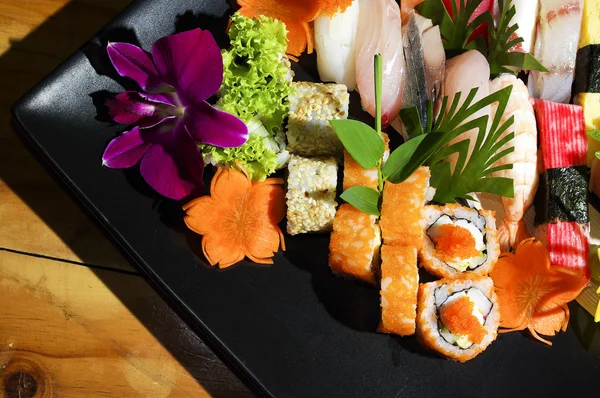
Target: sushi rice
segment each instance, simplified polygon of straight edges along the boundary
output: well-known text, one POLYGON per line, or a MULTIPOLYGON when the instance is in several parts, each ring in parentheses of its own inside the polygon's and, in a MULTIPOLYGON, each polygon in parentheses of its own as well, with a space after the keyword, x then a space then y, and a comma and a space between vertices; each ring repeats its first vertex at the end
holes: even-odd
POLYGON ((485 350, 496 338, 500 320, 500 314, 497 298, 491 278, 467 272, 455 279, 444 279, 420 285, 418 294, 417 321, 416 337, 424 347, 432 350, 449 359, 462 362, 470 360, 485 350), (452 326, 447 325, 443 322, 464 324, 471 322, 472 333, 462 334, 450 329, 452 326), (472 312, 456 311, 459 300, 468 302, 472 304, 472 312), (453 319, 444 315, 448 313, 452 313, 453 319))

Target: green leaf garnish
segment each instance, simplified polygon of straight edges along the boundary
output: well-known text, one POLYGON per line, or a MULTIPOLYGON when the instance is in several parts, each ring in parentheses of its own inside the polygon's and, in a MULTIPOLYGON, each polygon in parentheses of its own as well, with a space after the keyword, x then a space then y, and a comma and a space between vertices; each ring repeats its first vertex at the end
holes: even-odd
POLYGON ((493 166, 496 162, 514 151, 513 147, 503 149, 514 137, 514 133, 503 134, 514 122, 513 116, 504 123, 500 124, 502 116, 506 108, 512 89, 512 85, 494 93, 475 104, 487 103, 491 100, 498 103, 497 109, 494 118, 487 134, 488 116, 482 116, 462 125, 462 130, 467 126, 479 129, 473 152, 469 155, 469 140, 464 140, 444 148, 431 158, 429 164, 432 169, 431 185, 436 188, 435 201, 441 203, 450 203, 455 202, 457 198, 469 199, 472 192, 484 192, 491 193, 506 197, 514 197, 514 190, 513 179, 489 176, 495 172, 512 168, 512 164, 493 166), (443 160, 452 153, 458 153, 458 158, 453 172, 450 163, 443 160))
POLYGON ((345 148, 353 158, 362 168, 367 169, 374 168, 381 159, 385 150, 384 142, 381 136, 372 128, 366 124, 359 121, 351 120, 331 120, 330 123, 345 148))
POLYGON ((590 130, 586 132, 586 134, 594 139, 594 140, 599 141, 600 141, 600 130, 590 130))
POLYGON ((514 5, 506 6, 505 0, 498 0, 500 15, 497 27, 494 27, 493 18, 489 12, 482 15, 487 23, 489 35, 489 45, 487 49, 487 54, 483 52, 487 57, 490 67, 490 72, 493 77, 503 73, 511 73, 515 74, 518 72, 508 67, 512 67, 522 70, 535 70, 545 72, 550 71, 545 67, 531 54, 514 51, 511 52, 514 46, 524 41, 521 37, 517 37, 515 33, 518 28, 517 24, 509 25, 516 13, 516 9, 514 5))
MULTIPOLYGON (((469 49, 469 38, 475 30, 482 22, 482 18, 478 17, 469 22, 469 20, 481 2, 481 0, 461 0, 463 3, 459 11, 455 0, 451 1, 453 18, 451 17, 442 0, 426 0, 415 7, 421 16, 431 19, 434 25, 439 25, 445 51, 456 51, 459 53, 465 50, 469 49)), ((459 55, 455 52, 454 55, 459 55)))
POLYGON ((497 26, 495 26, 493 17, 489 10, 482 13, 469 22, 482 0, 460 0, 463 4, 459 11, 455 0, 451 0, 453 18, 451 17, 442 0, 426 0, 420 4, 416 8, 422 16, 431 19, 434 25, 439 25, 443 44, 448 59, 468 50, 475 49, 482 53, 487 58, 492 76, 496 76, 502 73, 518 73, 515 69, 524 70, 536 70, 544 72, 549 72, 533 55, 511 50, 524 40, 514 34, 519 26, 511 23, 516 11, 515 5, 507 6, 506 0, 498 0, 500 16, 497 26), (481 36, 474 38, 470 38, 474 31, 483 24, 487 25, 488 40, 481 36))
POLYGON ((363 212, 368 214, 378 216, 380 215, 379 206, 380 192, 368 187, 360 186, 355 186, 344 191, 340 197, 345 201, 363 212))

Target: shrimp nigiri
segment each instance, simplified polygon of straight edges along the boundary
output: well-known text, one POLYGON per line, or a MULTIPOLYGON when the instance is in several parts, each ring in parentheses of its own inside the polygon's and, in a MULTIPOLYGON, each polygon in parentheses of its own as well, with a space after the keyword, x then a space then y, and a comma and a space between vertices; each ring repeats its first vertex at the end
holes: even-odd
MULTIPOLYGON (((496 92, 512 84, 513 88, 508 103, 501 120, 500 126, 511 117, 514 117, 514 123, 503 133, 503 137, 511 132, 515 134, 514 138, 501 149, 500 151, 514 146, 514 151, 496 162, 493 167, 509 164, 513 165, 512 169, 495 172, 494 177, 504 177, 514 179, 514 198, 501 197, 505 213, 505 217, 498 227, 498 235, 502 251, 507 251, 517 246, 520 241, 529 237, 523 218, 525 213, 533 201, 538 184, 537 159, 537 132, 536 121, 528 90, 524 83, 513 75, 502 75, 490 82, 490 93, 496 92)), ((492 115, 496 112, 497 105, 495 102, 492 106, 492 115)))
MULTIPOLYGON (((452 58, 446 62, 446 66, 444 84, 444 92, 448 99, 448 110, 453 101, 456 94, 460 92, 460 96, 459 107, 463 104, 472 88, 478 89, 472 103, 475 103, 488 95, 489 91, 489 84, 490 68, 487 60, 478 50, 471 50, 452 58)), ((466 139, 470 140, 469 146, 468 159, 472 154, 477 138, 479 132, 476 128, 463 133, 450 142, 450 145, 466 139)), ((472 115, 463 122, 464 123, 486 115, 490 115, 490 107, 486 106, 472 115)), ((458 159, 458 155, 455 153, 449 157, 453 171, 458 159)))
POLYGON ((359 25, 356 37, 356 80, 362 103, 364 109, 373 116, 375 116, 374 69, 374 55, 380 53, 382 58, 383 74, 382 79, 383 83, 382 96, 382 123, 385 127, 397 116, 402 104, 402 89, 405 67, 400 12, 399 7, 395 0, 359 0, 359 25))

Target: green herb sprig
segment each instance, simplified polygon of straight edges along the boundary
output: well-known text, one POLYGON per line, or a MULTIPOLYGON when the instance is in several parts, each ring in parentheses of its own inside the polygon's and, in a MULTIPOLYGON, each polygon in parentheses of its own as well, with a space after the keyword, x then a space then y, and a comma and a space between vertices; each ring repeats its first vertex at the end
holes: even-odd
POLYGON ((510 24, 516 13, 515 5, 506 6, 509 4, 504 0, 498 0, 500 15, 497 26, 495 26, 492 14, 488 9, 469 22, 476 9, 480 4, 480 0, 460 0, 463 6, 458 10, 455 0, 451 0, 453 19, 449 14, 442 0, 425 0, 416 7, 421 15, 432 20, 435 25, 439 25, 443 44, 448 58, 471 49, 476 49, 486 57, 490 66, 490 72, 493 77, 503 73, 510 73, 515 74, 520 70, 535 70, 545 72, 549 71, 532 54, 515 51, 511 51, 515 46, 524 41, 522 37, 513 37, 519 24, 510 24), (483 24, 487 24, 487 41, 482 37, 470 39, 474 31, 483 24))
MULTIPOLYGON (((513 147, 502 149, 514 138, 514 133, 503 134, 515 122, 512 117, 504 123, 500 124, 505 109, 512 91, 511 85, 474 103, 477 89, 472 89, 459 107, 461 93, 457 93, 449 106, 447 96, 443 100, 439 116, 434 125, 431 121, 423 132, 419 121, 418 110, 414 109, 403 112, 405 116, 413 122, 409 137, 413 137, 394 150, 384 164, 382 160, 385 148, 381 133, 381 59, 378 53, 375 58, 376 130, 359 121, 349 120, 332 120, 330 123, 345 148, 358 164, 365 169, 377 169, 379 180, 378 190, 367 187, 351 187, 342 193, 341 198, 358 209, 368 214, 379 216, 381 197, 385 181, 392 183, 402 183, 420 167, 427 164, 432 170, 431 185, 437 189, 434 201, 441 203, 455 202, 457 198, 471 199, 470 194, 474 192, 487 192, 509 197, 514 197, 513 179, 488 176, 494 172, 512 168, 511 164, 495 167, 495 163, 513 151, 513 147), (469 156, 469 138, 449 146, 452 140, 471 129, 478 129, 478 134, 473 153, 469 156), (497 109, 488 134, 486 134, 489 117, 487 115, 468 120, 471 116, 493 103, 497 103, 497 109), (446 157, 458 153, 458 159, 453 172, 446 157)), ((429 103, 427 112, 432 114, 432 105, 429 103)))

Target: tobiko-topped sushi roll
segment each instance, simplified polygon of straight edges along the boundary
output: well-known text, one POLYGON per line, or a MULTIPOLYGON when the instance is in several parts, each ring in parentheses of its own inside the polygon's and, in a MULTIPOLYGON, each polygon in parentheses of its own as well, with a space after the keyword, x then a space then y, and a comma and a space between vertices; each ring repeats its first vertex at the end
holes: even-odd
POLYGON ((417 322, 416 337, 424 347, 432 350, 449 359, 464 362, 474 358, 488 347, 496 338, 500 320, 500 314, 492 279, 471 273, 466 273, 455 279, 443 279, 433 282, 420 285, 418 295, 417 322))
POLYGON ((500 252, 495 223, 494 213, 490 211, 473 209, 456 204, 450 204, 443 206, 425 206, 426 231, 422 249, 419 251, 420 265, 433 275, 440 277, 455 277, 466 271, 472 271, 477 274, 484 275, 488 274, 497 260, 500 252))

